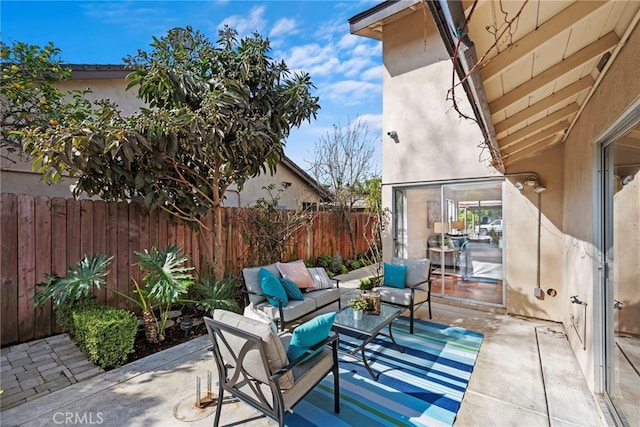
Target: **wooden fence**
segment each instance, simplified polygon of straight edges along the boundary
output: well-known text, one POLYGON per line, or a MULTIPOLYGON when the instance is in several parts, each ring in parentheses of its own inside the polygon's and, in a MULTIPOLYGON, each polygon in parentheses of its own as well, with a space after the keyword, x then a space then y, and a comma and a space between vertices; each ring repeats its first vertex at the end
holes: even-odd
MULTIPOLYGON (((45 273, 65 275, 68 266, 73 265, 86 254, 103 253, 114 257, 107 280, 107 286, 131 295, 132 279, 140 282, 141 271, 134 263, 134 253, 154 246, 161 248, 173 244, 181 245, 197 272, 212 250, 212 237, 204 237, 187 226, 173 221, 157 211, 149 212, 141 204, 40 197, 4 193, 0 195, 1 210, 0 297, 1 322, 0 329, 2 346, 37 339, 61 332, 54 320, 51 303, 34 308, 33 299, 37 284, 45 280, 45 273)), ((321 254, 334 255, 337 251, 346 259, 354 256, 348 235, 336 214, 329 212, 317 212, 309 215, 309 226, 301 228, 289 244, 285 261, 296 259, 314 260, 321 254)), ((225 272, 237 275, 246 264, 249 249, 241 233, 243 208, 224 208, 223 213, 225 272)), ((370 241, 372 223, 368 214, 354 213, 350 220, 356 239, 356 252, 365 252, 370 241)), ((112 306, 134 309, 130 302, 102 289, 95 293, 100 301, 112 306)))

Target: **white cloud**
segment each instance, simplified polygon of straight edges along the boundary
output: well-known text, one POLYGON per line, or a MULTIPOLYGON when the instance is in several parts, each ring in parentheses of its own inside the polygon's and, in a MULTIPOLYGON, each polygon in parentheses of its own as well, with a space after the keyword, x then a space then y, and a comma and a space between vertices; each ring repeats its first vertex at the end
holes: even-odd
POLYGON ((361 73, 360 77, 365 80, 374 81, 381 81, 382 77, 382 67, 381 65, 377 65, 368 69, 361 73))
POLYGON ((360 104, 367 100, 380 95, 381 89, 381 85, 357 80, 343 80, 337 82, 324 85, 319 89, 320 99, 325 98, 337 103, 350 106, 360 104))
POLYGON ((295 20, 287 18, 280 18, 274 25, 269 34, 269 37, 290 36, 290 35, 298 33, 297 28, 297 23, 295 20))
POLYGON ((249 36, 254 32, 262 33, 265 27, 267 22, 264 18, 265 6, 257 6, 252 8, 248 15, 249 16, 235 15, 226 18, 220 23, 219 27, 220 29, 227 25, 237 31, 239 38, 249 36))

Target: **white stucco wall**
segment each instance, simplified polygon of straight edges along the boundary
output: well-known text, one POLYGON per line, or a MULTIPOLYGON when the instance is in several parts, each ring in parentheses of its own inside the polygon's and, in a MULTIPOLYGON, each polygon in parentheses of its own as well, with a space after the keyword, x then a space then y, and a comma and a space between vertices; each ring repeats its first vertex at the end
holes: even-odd
MULTIPOLYGON (((640 27, 636 27, 625 44, 564 143, 564 210, 572 213, 565 215, 562 225, 564 233, 564 247, 565 283, 569 295, 578 295, 581 300, 587 303, 586 316, 586 344, 581 343, 576 333, 569 333, 569 339, 589 384, 592 388, 597 389, 602 373, 598 358, 603 320, 598 296, 602 285, 598 274, 599 258, 594 223, 594 212, 601 202, 595 199, 596 191, 594 184, 599 172, 594 167, 599 148, 593 144, 630 106, 640 98, 640 27)), ((636 287, 627 303, 628 307, 638 307, 640 300, 636 278, 640 276, 640 265, 635 251, 635 259, 631 260, 624 255, 615 262, 625 262, 625 268, 635 268, 635 274, 628 272, 636 279, 636 287)), ((563 314, 563 322, 569 331, 571 316, 578 316, 583 307, 573 304, 565 304, 563 314)), ((628 233, 628 248, 638 247, 638 227, 628 233)), ((640 311, 635 310, 635 317, 624 321, 640 325, 640 311)), ((629 210, 627 214, 640 218, 640 212, 629 210)))
MULTIPOLYGON (((477 125, 471 121, 460 118, 447 99, 447 92, 450 87, 453 70, 452 64, 433 22, 429 21, 426 43, 425 38, 423 13, 415 13, 385 26, 383 44, 383 136, 382 140, 383 176, 383 205, 391 209, 393 186, 439 180, 500 176, 489 163, 489 153, 477 148, 483 137, 477 125), (391 131, 397 132, 397 142, 386 134, 391 131)), ((392 236, 388 234, 383 244, 384 258, 390 258, 393 248, 392 236)), ((471 108, 464 98, 463 87, 457 87, 457 93, 466 114, 471 115, 471 108)))

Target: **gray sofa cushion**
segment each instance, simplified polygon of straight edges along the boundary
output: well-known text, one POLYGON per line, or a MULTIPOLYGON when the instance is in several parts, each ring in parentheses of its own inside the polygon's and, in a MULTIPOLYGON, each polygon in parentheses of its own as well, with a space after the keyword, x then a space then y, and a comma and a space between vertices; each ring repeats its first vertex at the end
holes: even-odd
POLYGON ((340 299, 340 288, 332 288, 330 289, 324 289, 308 292, 304 294, 306 300, 307 298, 315 300, 316 308, 318 308, 336 301, 340 299))
MULTIPOLYGON (((284 322, 289 322, 312 312, 317 308, 315 300, 307 297, 308 294, 305 294, 305 300, 291 300, 283 310, 284 322)), ((256 304, 256 307, 264 312, 268 316, 273 319, 280 319, 278 307, 273 306, 266 302, 256 304)))
MULTIPOLYGON (((265 268, 279 278, 282 277, 275 263, 262 267, 254 267, 244 268, 242 272, 247 290, 252 293, 262 294, 261 283, 260 285, 259 274, 260 268, 265 268)), ((267 299, 262 296, 255 295, 249 294, 249 301, 255 304, 261 303, 267 299)))

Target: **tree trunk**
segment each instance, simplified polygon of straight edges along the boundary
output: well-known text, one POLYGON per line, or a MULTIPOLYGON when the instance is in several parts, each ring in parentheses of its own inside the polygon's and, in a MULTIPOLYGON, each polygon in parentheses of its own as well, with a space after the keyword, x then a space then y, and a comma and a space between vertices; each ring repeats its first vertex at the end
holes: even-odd
POLYGON ((356 254, 355 238, 354 235, 353 230, 351 226, 350 215, 350 210, 348 209, 343 209, 342 211, 343 221, 347 230, 350 240, 350 241, 352 252, 351 256, 348 256, 348 258, 355 258, 356 254))
POLYGON ((151 343, 158 343, 158 336, 155 318, 154 314, 150 311, 143 311, 143 322, 146 340, 151 343))
POLYGON ((222 207, 217 203, 213 210, 213 262, 212 260, 213 268, 213 275, 216 280, 222 280, 224 277, 224 264, 222 247, 223 243, 222 212, 222 207))

